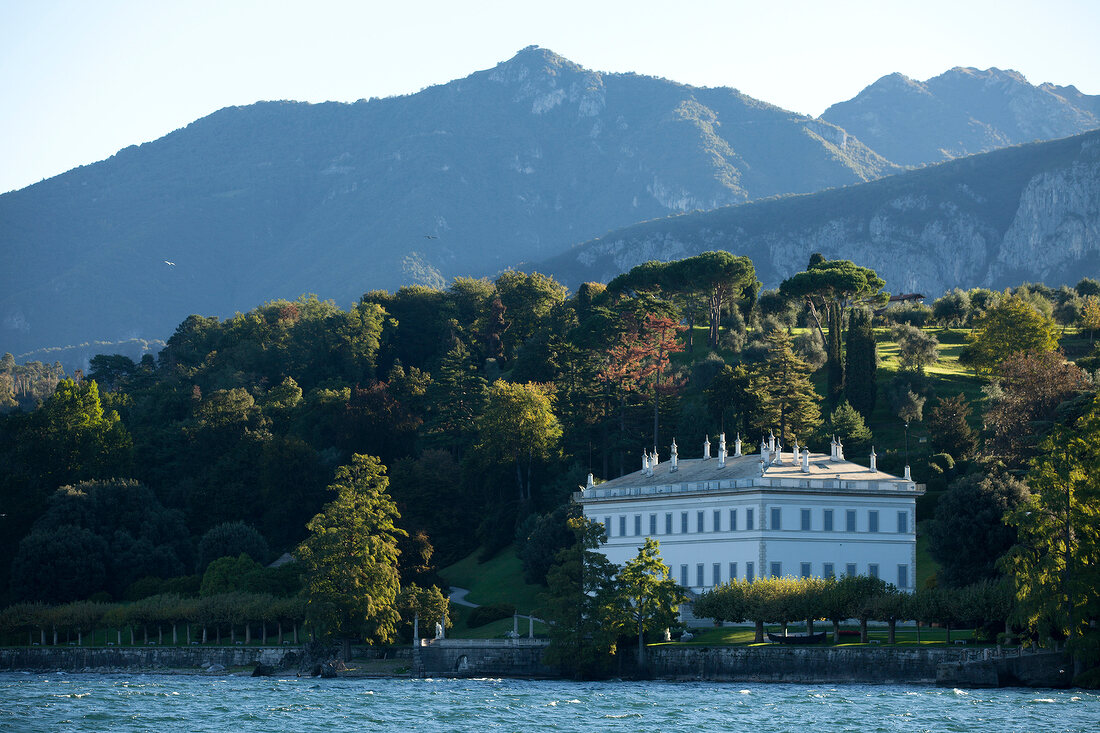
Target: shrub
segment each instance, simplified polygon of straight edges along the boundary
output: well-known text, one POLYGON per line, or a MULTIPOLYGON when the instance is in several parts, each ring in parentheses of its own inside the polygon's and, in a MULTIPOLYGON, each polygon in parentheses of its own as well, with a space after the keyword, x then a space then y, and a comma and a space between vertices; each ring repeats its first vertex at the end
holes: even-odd
POLYGON ((467 626, 470 628, 476 628, 500 619, 506 618, 514 615, 516 611, 515 606, 507 603, 500 603, 480 606, 472 609, 467 618, 467 626))

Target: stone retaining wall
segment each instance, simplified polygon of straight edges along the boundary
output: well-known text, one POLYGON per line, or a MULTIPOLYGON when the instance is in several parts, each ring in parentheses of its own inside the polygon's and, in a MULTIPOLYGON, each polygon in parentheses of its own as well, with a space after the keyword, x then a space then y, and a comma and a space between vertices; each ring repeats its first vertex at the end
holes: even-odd
POLYGON ((549 642, 541 639, 520 639, 510 640, 475 640, 445 639, 433 640, 421 646, 413 648, 413 674, 422 677, 522 677, 547 678, 559 676, 557 671, 542 664, 542 656, 549 642))
POLYGON ((264 664, 276 667, 281 667, 287 654, 294 654, 295 660, 300 653, 296 648, 276 647, 165 647, 151 648, 129 647, 24 647, 0 649, 0 670, 64 671, 101 671, 111 669, 132 671, 199 670, 205 665, 218 664, 226 668, 264 664))

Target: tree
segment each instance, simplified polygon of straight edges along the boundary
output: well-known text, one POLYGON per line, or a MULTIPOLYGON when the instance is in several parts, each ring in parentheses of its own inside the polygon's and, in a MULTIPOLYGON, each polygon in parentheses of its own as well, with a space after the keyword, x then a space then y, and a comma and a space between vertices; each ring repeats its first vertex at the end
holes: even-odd
POLYGON ((938 341, 934 335, 925 332, 919 328, 905 324, 898 324, 892 328, 892 337, 897 342, 899 361, 902 370, 914 371, 921 375, 925 374, 925 367, 939 360, 938 341))
POLYGON ((789 445, 799 434, 805 439, 820 423, 819 397, 809 379, 809 368, 793 352, 790 335, 778 330, 767 334, 768 350, 767 360, 758 366, 751 376, 752 387, 759 401, 760 409, 755 427, 763 431, 779 429, 778 437, 789 445))
POLYGON ((853 450, 861 450, 868 445, 872 437, 871 431, 866 427, 863 417, 845 400, 839 404, 835 410, 830 414, 828 421, 829 433, 840 438, 842 442, 853 450))
POLYGON ((617 591, 619 605, 629 622, 622 631, 628 631, 632 626, 638 636, 638 663, 640 668, 645 669, 645 632, 667 627, 674 622, 680 604, 686 602, 687 598, 683 591, 669 576, 669 569, 661 560, 658 541, 648 536, 636 555, 617 573, 617 591))
POLYGON ((622 621, 617 617, 620 612, 615 602, 615 567, 599 549, 604 537, 604 527, 583 517, 568 519, 568 526, 574 537, 574 543, 555 554, 555 563, 547 573, 547 592, 540 595, 541 615, 550 622, 550 644, 544 656, 545 664, 558 666, 566 673, 577 678, 600 676, 607 668, 610 656, 615 650, 616 629, 622 621))
MULTIPOLYGON (((439 587, 433 585, 427 588, 423 588, 414 583, 403 588, 398 599, 398 605, 406 620, 412 619, 421 623, 419 634, 434 633, 434 626, 437 622, 445 629, 453 627, 449 611, 449 598, 443 594, 439 587)), ((416 643, 416 637, 412 639, 416 643)))
POLYGON ((461 456, 464 448, 473 442, 474 427, 485 403, 487 387, 486 381, 478 372, 470 357, 469 352, 461 341, 456 341, 454 346, 444 357, 428 390, 429 416, 425 424, 424 435, 431 444, 449 449, 457 456, 461 456))
POLYGON ((211 562, 205 570, 200 588, 200 597, 206 597, 226 593, 244 591, 253 592, 259 590, 263 567, 245 552, 241 552, 237 557, 223 556, 211 562))
POLYGON ((956 462, 970 458, 977 448, 977 435, 969 423, 971 408, 964 395, 961 393, 955 397, 947 397, 939 398, 929 411, 927 420, 932 454, 945 453, 951 455, 956 462))
POLYGON ((498 380, 489 387, 485 409, 476 422, 478 438, 475 448, 486 460, 514 464, 518 502, 529 502, 532 497, 531 473, 535 460, 549 458, 556 450, 561 434, 561 428, 553 412, 552 390, 550 386, 534 383, 514 384, 498 380))
POLYGON ((970 296, 963 290, 956 288, 934 301, 932 308, 933 312, 933 318, 943 326, 958 326, 964 324, 970 316, 971 310, 971 303, 970 296))
POLYGON ((855 308, 850 315, 847 335, 845 393, 848 401, 865 419, 869 418, 875 407, 878 392, 877 379, 878 358, 877 345, 872 325, 872 315, 867 309, 855 308))
POLYGON ((978 373, 986 375, 994 373, 1005 359, 1020 352, 1042 353, 1054 351, 1057 347, 1056 327, 1051 319, 1042 315, 1026 300, 1017 294, 1002 298, 977 318, 973 331, 968 337, 969 344, 960 355, 960 363, 974 368, 978 373))
POLYGON ((198 548, 199 558, 198 571, 203 572, 210 563, 220 558, 227 557, 234 558, 243 553, 260 563, 266 562, 269 558, 270 552, 267 541, 255 528, 240 521, 219 524, 207 531, 200 540, 198 548))
POLYGON ((995 564, 1016 542, 1016 529, 1005 524, 1004 517, 1028 499, 1029 493, 1027 483, 1000 471, 985 476, 976 474, 963 477, 953 482, 938 503, 933 519, 929 522, 927 532, 930 553, 941 566, 936 578, 942 586, 960 587, 986 579, 994 579, 1000 576, 995 564))
POLYGON ((725 364, 708 386, 704 389, 710 414, 713 420, 719 424, 722 431, 726 430, 726 416, 730 417, 729 429, 744 431, 747 435, 751 425, 756 421, 756 414, 759 408, 757 396, 751 389, 751 375, 744 365, 739 364, 734 367, 725 364))
POLYGON ((881 291, 886 284, 873 270, 859 266, 847 260, 826 260, 818 255, 812 258, 808 269, 789 278, 780 284, 780 292, 787 298, 803 300, 812 321, 827 346, 828 394, 830 401, 838 398, 844 388, 844 375, 842 358, 841 331, 844 315, 857 303, 879 303, 885 301, 887 295, 881 291), (827 341, 822 328, 822 309, 829 328, 829 335, 827 341))
POLYGON ((364 637, 369 643, 393 641, 399 618, 396 601, 400 588, 398 568, 398 538, 406 534, 394 524, 399 517, 396 506, 387 493, 388 482, 384 467, 374 456, 354 454, 350 464, 337 469, 334 482, 328 488, 337 494, 307 525, 310 535, 298 548, 297 555, 306 567, 307 618, 311 626, 323 635, 340 637, 343 641, 345 658, 350 658, 351 637, 364 637))
POLYGON ((104 539, 90 530, 69 525, 63 525, 50 529, 31 533, 20 542, 11 566, 11 595, 17 601, 43 601, 49 603, 59 603, 87 598, 93 593, 103 589, 107 579, 108 545, 104 539))
POLYGON ((1100 483, 1096 478, 1100 469, 1100 397, 1094 397, 1088 412, 1074 423, 1057 426, 1043 442, 1027 478, 1032 495, 1008 515, 1008 521, 1018 532, 1018 544, 1005 556, 1004 565, 1014 578, 1017 604, 1017 620, 1045 635, 1066 635, 1075 646, 1085 619, 1100 617, 1100 483))
POLYGON ((1081 322, 1082 328, 1088 331, 1090 335, 1090 345, 1092 345, 1096 330, 1100 330, 1100 296, 1096 295, 1090 295, 1085 298, 1081 313, 1081 322))
POLYGON ((1060 405, 1082 393, 1089 386, 1085 373, 1073 363, 1066 361, 1060 352, 1024 353, 1020 351, 1001 360, 998 368, 999 380, 986 390, 987 402, 983 420, 989 436, 987 445, 991 453, 1002 460, 1011 468, 1020 467, 1032 455, 1039 440, 1052 427, 1060 405))
POLYGON ((519 545, 518 554, 523 568, 524 580, 530 584, 546 585, 549 570, 559 552, 576 541, 575 532, 571 529, 570 520, 577 518, 581 514, 579 506, 571 502, 562 504, 551 512, 540 516, 532 515, 533 521, 529 531, 526 536, 516 537, 519 545))

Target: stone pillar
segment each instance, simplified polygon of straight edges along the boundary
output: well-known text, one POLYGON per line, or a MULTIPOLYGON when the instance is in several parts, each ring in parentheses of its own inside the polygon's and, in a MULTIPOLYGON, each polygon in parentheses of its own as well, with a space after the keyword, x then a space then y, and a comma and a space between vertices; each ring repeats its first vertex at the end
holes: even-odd
POLYGON ((678 471, 678 447, 674 438, 671 445, 671 455, 670 459, 671 465, 671 472, 675 472, 678 471))
POLYGON ((719 464, 719 468, 725 467, 727 454, 725 436, 724 432, 720 434, 719 441, 718 458, 719 464))
POLYGON ((708 461, 711 457, 711 443, 708 435, 705 440, 703 447, 703 459, 708 461))
POLYGON ((742 442, 738 433, 734 443, 735 447, 734 457, 742 457, 742 442))
POLYGON ((810 453, 807 447, 803 447, 801 455, 801 471, 804 473, 810 473, 809 463, 809 459, 810 453))
POLYGON ((877 471, 877 456, 875 452, 874 447, 872 445, 870 456, 870 465, 869 467, 871 472, 877 471))

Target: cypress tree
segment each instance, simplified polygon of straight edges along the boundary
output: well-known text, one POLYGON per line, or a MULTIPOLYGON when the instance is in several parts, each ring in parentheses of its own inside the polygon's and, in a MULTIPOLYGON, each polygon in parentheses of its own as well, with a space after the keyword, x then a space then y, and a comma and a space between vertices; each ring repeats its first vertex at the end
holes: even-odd
POLYGON ((877 348, 871 322, 871 314, 865 309, 853 309, 849 319, 847 339, 847 370, 845 392, 848 401, 865 419, 869 418, 875 407, 877 396, 877 386, 876 377, 878 361, 877 348))

